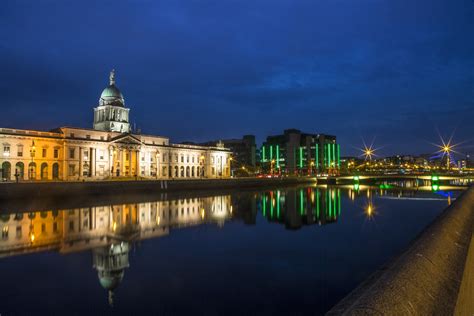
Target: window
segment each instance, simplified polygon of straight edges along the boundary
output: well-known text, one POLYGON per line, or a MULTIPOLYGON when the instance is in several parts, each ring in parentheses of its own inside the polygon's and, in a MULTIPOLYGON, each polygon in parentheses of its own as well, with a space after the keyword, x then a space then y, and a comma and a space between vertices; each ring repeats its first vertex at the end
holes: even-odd
POLYGON ((75 222, 71 221, 69 223, 69 231, 74 231, 74 223, 75 222))
POLYGON ((46 227, 45 223, 42 223, 41 228, 41 232, 44 233, 46 232, 46 227))
POLYGON ((42 151, 42 157, 45 158, 46 158, 47 153, 47 149, 45 148, 43 148, 42 151))
POLYGON ((104 159, 104 151, 103 150, 99 150, 99 159, 102 160, 104 159))
POLYGON ((2 239, 8 239, 8 234, 9 228, 8 226, 4 226, 2 230, 2 239))
POLYGON ((186 160, 186 161, 188 164, 190 160, 189 159, 189 155, 187 155, 186 160))
POLYGON ((3 150, 3 156, 8 157, 10 156, 10 146, 8 145, 4 145, 3 150))
POLYGON ((22 228, 21 226, 17 226, 16 229, 16 236, 17 238, 21 238, 22 236, 22 228))
POLYGON ((181 155, 181 160, 182 164, 184 161, 184 157, 185 156, 181 155))
POLYGON ((58 227, 57 222, 54 222, 53 225, 53 232, 56 233, 57 233, 58 229, 58 227))
POLYGON ((23 146, 21 145, 20 144, 17 148, 17 156, 19 157, 23 157, 23 146))
POLYGON ((163 155, 163 161, 162 159, 163 163, 166 161, 166 157, 167 156, 163 155))
POLYGON ((55 148, 53 151, 54 155, 54 159, 55 157, 57 159, 59 156, 59 149, 55 148))
POLYGON ((84 151, 83 154, 83 158, 84 160, 88 160, 89 154, 89 152, 88 151, 84 151))
POLYGON ((70 133, 70 137, 73 138, 75 137, 74 133, 70 133))
POLYGON ((86 135, 86 139, 90 139, 92 137, 90 135, 86 135))
POLYGON ((69 176, 74 176, 75 174, 75 165, 69 165, 69 176))
POLYGON ((75 149, 73 148, 69 150, 69 157, 70 159, 74 159, 75 157, 75 149))
POLYGON ((104 141, 102 140, 104 140, 104 136, 100 136, 100 140, 104 141))

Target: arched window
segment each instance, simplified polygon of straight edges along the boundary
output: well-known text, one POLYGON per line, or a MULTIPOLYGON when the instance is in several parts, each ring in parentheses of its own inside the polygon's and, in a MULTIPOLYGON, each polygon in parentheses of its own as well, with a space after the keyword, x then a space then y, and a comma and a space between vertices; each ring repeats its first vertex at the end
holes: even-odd
POLYGON ((11 166, 10 162, 6 161, 2 163, 1 168, 1 178, 8 180, 12 179, 11 178, 11 166))
POLYGON ((184 177, 184 166, 181 166, 180 171, 180 176, 183 177, 184 177))
POLYGON ((186 168, 186 177, 190 177, 191 176, 190 173, 190 168, 188 165, 186 168))
POLYGON ((175 171, 175 177, 178 177, 178 166, 176 166, 174 167, 175 171))
POLYGON ((23 179, 24 177, 24 163, 22 162, 17 162, 15 168, 15 176, 18 176, 19 179, 23 179))
POLYGON ((43 180, 47 180, 48 178, 48 164, 46 163, 42 163, 41 166, 41 179, 43 180))

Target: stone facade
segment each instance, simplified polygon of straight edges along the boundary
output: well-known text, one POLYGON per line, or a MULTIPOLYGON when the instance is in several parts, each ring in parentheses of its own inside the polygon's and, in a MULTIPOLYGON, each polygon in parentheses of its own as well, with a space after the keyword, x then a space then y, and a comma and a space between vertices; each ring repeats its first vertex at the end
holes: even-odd
POLYGON ((26 180, 95 180, 117 178, 129 178, 163 179, 186 178, 193 179, 230 177, 229 163, 230 151, 222 147, 171 144, 166 137, 146 135, 131 132, 129 121, 129 109, 125 107, 123 96, 115 85, 115 75, 111 72, 111 83, 103 92, 94 113, 94 129, 63 127, 47 132, 4 128, 0 128, 0 177, 3 181, 26 180))

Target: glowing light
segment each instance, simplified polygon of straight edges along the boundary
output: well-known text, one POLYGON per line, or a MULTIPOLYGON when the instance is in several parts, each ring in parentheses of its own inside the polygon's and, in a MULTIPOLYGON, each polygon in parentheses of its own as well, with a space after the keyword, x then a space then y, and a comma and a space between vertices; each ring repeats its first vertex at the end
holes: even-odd
POLYGON ((204 219, 205 215, 205 211, 203 207, 201 210, 201 218, 204 219))
POLYGON ((114 221, 112 226, 112 230, 115 232, 117 227, 117 223, 114 221))
POLYGON ((30 237, 31 242, 34 242, 35 238, 35 236, 33 232, 32 234, 31 232, 30 237))

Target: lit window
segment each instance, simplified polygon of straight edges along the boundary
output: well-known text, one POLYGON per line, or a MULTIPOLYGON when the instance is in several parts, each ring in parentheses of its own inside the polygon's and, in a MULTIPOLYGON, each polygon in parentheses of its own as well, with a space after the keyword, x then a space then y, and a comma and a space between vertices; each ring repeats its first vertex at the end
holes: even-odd
POLYGON ((56 160, 59 156, 59 149, 54 149, 53 153, 54 151, 54 158, 56 158, 56 160))
POLYGON ((19 157, 23 157, 23 145, 22 147, 21 145, 17 147, 17 156, 19 157))
POLYGON ((69 150, 69 157, 70 159, 74 159, 75 157, 75 149, 73 148, 69 150))
POLYGON ((2 230, 2 239, 8 239, 8 234, 9 228, 8 226, 4 226, 2 230))
POLYGON ((45 148, 43 148, 42 151, 42 157, 45 158, 46 158, 47 153, 47 149, 45 148))
POLYGON ((8 157, 10 156, 10 146, 8 145, 4 145, 3 150, 3 156, 8 157))

